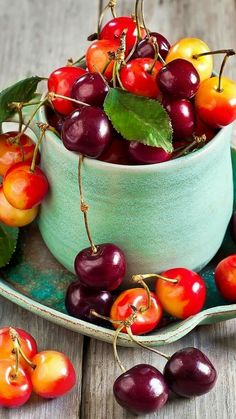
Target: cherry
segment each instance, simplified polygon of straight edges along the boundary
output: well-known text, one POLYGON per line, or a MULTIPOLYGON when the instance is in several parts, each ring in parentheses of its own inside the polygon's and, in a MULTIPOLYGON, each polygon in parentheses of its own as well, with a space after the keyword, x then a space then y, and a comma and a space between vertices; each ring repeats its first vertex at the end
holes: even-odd
POLYGON ((156 81, 156 77, 158 73, 162 67, 162 64, 157 60, 154 64, 154 60, 150 58, 138 58, 133 60, 132 60, 122 67, 120 71, 120 79, 124 88, 128 91, 136 95, 149 97, 156 99, 160 96, 160 91, 157 85, 156 81))
POLYGON ((32 209, 24 210, 20 210, 15 208, 11 205, 9 203, 5 197, 2 185, 0 185, 0 221, 7 225, 11 227, 21 227, 25 226, 29 224, 37 217, 38 211, 38 207, 33 207, 32 209))
POLYGON ((30 372, 33 387, 33 391, 40 396, 44 398, 54 398, 62 396, 71 390, 75 384, 76 380, 76 376, 74 368, 70 360, 62 353, 56 351, 48 350, 49 351, 44 351, 37 354, 33 357, 32 362, 33 367, 30 372))
POLYGON ((227 257, 220 262, 217 266, 215 272, 215 282, 218 289, 221 295, 227 300, 231 302, 236 302, 236 256, 235 254, 227 257))
MULTIPOLYGON (((138 310, 136 314, 136 318, 131 326, 131 330, 134 335, 139 335, 147 333, 154 329, 159 323, 161 319, 162 315, 162 308, 157 298, 154 293, 150 292, 151 300, 151 304, 148 309, 148 298, 146 290, 141 288, 133 288, 124 291, 117 297, 112 306, 110 316, 112 320, 116 320, 123 321, 127 319, 133 312, 132 307, 133 305, 138 310)), ((114 323, 114 328, 118 328, 118 325, 114 323)), ((125 326, 122 330, 122 332, 126 332, 125 326)))
POLYGON ((19 139, 20 140, 15 142, 11 141, 20 133, 16 131, 11 131, 0 135, 0 176, 4 176, 8 169, 14 164, 23 160, 28 162, 32 160, 35 145, 31 138, 27 134, 22 134, 19 139))
POLYGON ((206 296, 206 286, 204 281, 197 273, 185 268, 176 268, 165 271, 157 280, 156 285, 156 294, 160 301, 165 311, 177 318, 184 319, 199 312, 202 308, 205 302, 206 296), (167 279, 176 280, 176 283, 167 281, 169 280, 167 279))
POLYGON ((132 58, 146 58, 144 57, 154 58, 155 54, 155 51, 151 41, 150 38, 151 37, 156 39, 159 50, 159 53, 164 60, 165 60, 166 57, 170 48, 170 44, 169 43, 165 37, 159 33, 155 32, 150 32, 150 37, 145 37, 144 39, 139 42, 133 55, 132 58))
POLYGON ((200 396, 210 391, 214 387, 217 377, 216 370, 206 355, 196 348, 191 347, 189 348, 185 348, 177 352, 170 358, 165 367, 164 372, 164 376, 171 390, 177 394, 184 397, 200 396))
POLYGON ((196 117, 196 121, 194 130, 194 134, 199 137, 205 135, 208 142, 210 140, 216 135, 216 131, 207 125, 197 116, 196 117))
POLYGON ((178 139, 182 140, 191 137, 194 131, 195 123, 195 118, 194 109, 192 104, 189 100, 185 99, 173 99, 165 97, 162 102, 164 106, 170 117, 173 130, 174 140, 178 140, 178 139))
POLYGON ((93 106, 102 107, 106 96, 108 92, 109 87, 98 73, 87 73, 80 77, 74 84, 72 90, 72 98, 85 103, 89 104, 93 106))
POLYGON ((116 137, 113 137, 111 142, 108 148, 100 155, 99 160, 109 163, 127 165, 130 161, 128 153, 128 148, 129 146, 128 141, 124 140, 122 137, 117 134, 116 133, 116 137))
POLYGON ((158 72, 156 80, 158 85, 160 89, 164 94, 169 95, 176 98, 182 98, 189 99, 193 97, 197 91, 200 83, 200 78, 198 73, 192 63, 186 60, 182 59, 175 59, 167 64, 158 72))
MULTIPOLYGON (((137 35, 137 28, 136 24, 132 18, 128 16, 119 16, 121 17, 116 17, 105 24, 100 33, 99 38, 102 40, 110 40, 114 41, 119 40, 124 30, 127 30, 126 37, 126 48, 127 54, 131 50, 134 45, 136 41, 137 35)), ((141 27, 141 36, 143 39, 146 34, 145 30, 141 27)))
POLYGON ((60 134, 61 134, 62 128, 64 121, 64 117, 63 117, 56 113, 52 107, 50 106, 46 106, 45 109, 47 121, 48 121, 49 125, 56 129, 56 131, 60 134))
POLYGON ((109 144, 112 134, 112 127, 106 115, 100 108, 89 106, 85 107, 81 107, 75 111, 69 116, 66 119, 63 125, 62 134, 61 138, 65 147, 69 150, 78 152, 89 157, 96 158, 100 156, 101 154, 109 144))
POLYGON ((109 58, 109 53, 115 53, 119 47, 119 41, 108 40, 102 39, 104 40, 97 40, 92 43, 88 49, 86 53, 86 62, 89 72, 94 73, 99 72, 103 74, 109 81, 112 79, 113 68, 114 64, 114 59, 109 58))
POLYGON ((159 163, 167 161, 171 159, 172 153, 167 153, 164 149, 157 147, 155 147, 147 146, 141 143, 136 141, 132 141, 129 145, 129 153, 134 162, 138 163, 139 164, 152 164, 159 163))
POLYGON ((8 170, 3 180, 3 191, 6 198, 11 205, 15 208, 23 210, 27 210, 39 205, 47 194, 49 186, 46 176, 41 169, 37 165, 32 172, 31 163, 24 162, 14 164, 9 170, 8 170))
MULTIPOLYGON (((57 69, 51 73, 48 79, 48 91, 65 96, 70 97, 71 93, 72 87, 75 81, 86 72, 84 69, 77 67, 68 66, 57 69)), ((59 98, 55 98, 53 101, 53 105, 56 111, 63 115, 67 115, 73 111, 73 106, 72 102, 68 101, 69 100, 59 98)))
POLYGON ((16 408, 21 406, 25 404, 28 400, 32 392, 32 386, 30 378, 20 365, 17 372, 16 370, 15 363, 12 359, 0 359, 0 407, 11 408, 16 408))
POLYGON ((109 291, 116 289, 121 284, 126 272, 126 263, 124 254, 120 248, 113 244, 109 243, 104 243, 96 246, 96 252, 93 251, 91 247, 84 249, 80 252, 78 254, 75 259, 75 271, 83 285, 90 287, 92 289, 108 290, 109 291))
POLYGON ((116 401, 124 408, 135 414, 145 414, 152 413, 162 408, 168 400, 169 392, 165 377, 154 367, 147 364, 139 364, 120 375, 116 380, 113 387, 113 391, 116 401))
POLYGON ((107 291, 96 291, 82 285, 79 280, 70 284, 67 290, 66 298, 65 303, 68 313, 74 317, 87 321, 94 323, 100 323, 101 321, 94 317, 90 312, 93 308, 98 314, 105 316, 109 316, 109 315, 113 300, 111 293, 107 291))

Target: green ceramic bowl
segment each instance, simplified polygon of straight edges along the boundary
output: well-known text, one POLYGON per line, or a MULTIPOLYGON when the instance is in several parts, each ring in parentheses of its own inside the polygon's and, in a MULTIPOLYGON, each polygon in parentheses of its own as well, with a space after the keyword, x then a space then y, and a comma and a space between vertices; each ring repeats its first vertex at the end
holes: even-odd
MULTIPOLYGON (((163 271, 171 267, 182 266, 198 271, 204 267, 215 255, 221 244, 232 212, 233 198, 233 186, 230 147, 232 125, 221 130, 202 150, 185 157, 159 164, 140 166, 128 166, 111 164, 86 158, 82 171, 85 199, 90 206, 89 217, 91 230, 95 243, 112 242, 121 247, 126 254, 127 262, 127 274, 124 285, 126 286, 132 274, 163 271)), ((72 272, 75 256, 82 249, 88 246, 79 201, 78 178, 78 155, 65 149, 60 139, 53 133, 48 131, 42 147, 41 163, 50 183, 50 193, 42 205, 39 221, 39 227, 45 243, 59 262, 72 272)), ((45 112, 42 108, 38 120, 46 122, 45 112)))

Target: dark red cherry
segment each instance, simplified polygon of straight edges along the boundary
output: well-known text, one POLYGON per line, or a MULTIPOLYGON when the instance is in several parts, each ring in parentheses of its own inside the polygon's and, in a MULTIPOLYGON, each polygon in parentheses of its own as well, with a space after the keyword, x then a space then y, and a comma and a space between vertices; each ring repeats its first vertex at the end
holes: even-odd
POLYGON ((102 107, 109 88, 102 78, 98 73, 86 73, 77 80, 75 82, 72 88, 72 92, 71 96, 75 99, 97 107, 102 107))
POLYGON ((190 101, 186 99, 173 99, 165 97, 162 101, 163 105, 167 111, 170 117, 173 130, 173 134, 174 140, 182 140, 191 137, 194 131, 195 121, 194 107, 190 101))
POLYGON ((82 284, 93 289, 107 290, 111 291, 119 287, 125 275, 126 269, 126 262, 124 254, 120 248, 113 244, 109 243, 96 245, 97 252, 93 253, 91 248, 87 248, 78 253, 75 259, 75 271, 79 278, 82 284))
POLYGON ((132 159, 135 163, 142 164, 152 164, 164 162, 170 160, 172 154, 167 152, 163 149, 158 147, 154 147, 145 145, 137 141, 132 141, 129 145, 129 153, 132 159))
POLYGON ((62 128, 64 122, 64 118, 58 114, 49 106, 48 105, 45 109, 46 111, 46 115, 49 125, 56 129, 56 131, 60 134, 61 134, 62 128))
POLYGON ((113 297, 109 291, 95 291, 81 285, 79 280, 72 283, 68 286, 65 302, 66 308, 69 314, 74 317, 97 324, 101 324, 101 320, 91 315, 90 311, 93 309, 99 314, 106 316, 109 316, 111 307, 113 302, 113 297))
POLYGON ((189 99, 193 97, 197 91, 200 83, 200 78, 198 73, 192 63, 186 60, 182 59, 176 59, 166 64, 166 65, 161 68, 157 75, 156 80, 158 85, 160 89, 164 94, 169 95, 176 98, 184 98, 189 99))
MULTIPOLYGON (((146 37, 146 38, 140 41, 137 46, 134 54, 131 58, 146 58, 144 57, 154 58, 155 52, 153 45, 149 37, 146 37)), ((157 43, 159 48, 159 52, 164 61, 166 57, 170 48, 170 45, 168 41, 164 36, 159 33, 155 32, 151 32, 149 36, 156 38, 157 43)))
POLYGON ((146 364, 139 364, 119 376, 116 380, 113 387, 113 392, 116 400, 122 407, 135 414, 142 415, 155 412, 163 407, 168 399, 169 392, 167 384, 163 375, 153 366, 146 364))
POLYGON ((177 394, 184 397, 200 396, 210 391, 214 387, 217 377, 217 373, 214 367, 206 355, 198 349, 189 346, 189 348, 185 348, 175 353, 166 364, 164 371, 164 376, 171 390, 177 394))
POLYGON ((99 160, 109 163, 126 165, 130 163, 130 161, 128 151, 129 142, 127 141, 117 134, 117 137, 112 138, 112 140, 108 148, 103 152, 99 158, 99 160))
POLYGON ((112 127, 106 115, 100 108, 89 106, 85 106, 79 108, 66 118, 62 130, 62 140, 65 147, 69 150, 78 152, 89 157, 96 158, 100 156, 107 146, 108 146, 112 136, 112 127))

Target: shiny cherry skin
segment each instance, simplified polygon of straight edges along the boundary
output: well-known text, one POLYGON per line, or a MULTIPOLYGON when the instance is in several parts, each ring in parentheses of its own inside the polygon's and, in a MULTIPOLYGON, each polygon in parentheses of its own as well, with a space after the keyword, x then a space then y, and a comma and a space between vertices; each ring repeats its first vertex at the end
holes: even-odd
MULTIPOLYGON (((110 316, 111 320, 119 320, 123 321, 133 313, 131 306, 135 306, 138 310, 142 308, 146 308, 148 303, 147 294, 145 290, 141 288, 133 288, 124 291, 117 297, 112 306, 110 316)), ((160 303, 155 294, 151 291, 151 304, 150 308, 144 311, 140 311, 137 313, 137 317, 131 327, 132 333, 135 335, 141 335, 147 333, 156 328, 160 321, 162 316, 162 307, 160 303)), ((114 323, 114 328, 118 328, 118 325, 114 323)), ((126 328, 122 328, 122 332, 126 332, 126 328)))
MULTIPOLYGON (((9 327, 4 327, 0 329, 0 360, 5 359, 12 359, 12 361, 15 361, 15 355, 13 351, 13 343, 9 333, 9 327)), ((16 332, 18 333, 22 351, 30 361, 37 352, 37 344, 34 338, 28 333, 21 329, 15 328, 16 332)), ((29 366, 20 355, 20 365, 25 368, 29 366)))
MULTIPOLYGON (((126 37, 126 48, 127 54, 131 50, 136 41, 137 35, 137 29, 136 24, 132 18, 128 16, 119 16, 121 17, 116 17, 105 24, 100 33, 99 38, 102 40, 106 40, 119 41, 123 31, 126 29, 127 30, 126 37)), ((141 27, 141 35, 143 39, 146 34, 145 30, 141 27)))
POLYGON ((196 111, 199 116, 205 123, 214 128, 220 128, 225 126, 231 123, 236 120, 236 83, 228 78, 222 77, 221 82, 221 91, 218 91, 218 77, 213 77, 201 83, 201 84, 195 98, 196 111))
POLYGON ((135 366, 119 376, 116 380, 113 387, 113 393, 117 402, 124 408, 136 415, 143 415, 156 412, 162 408, 168 400, 169 392, 168 386, 164 377, 155 367, 147 364, 140 364, 135 366))
POLYGON ((169 96, 182 99, 189 99, 193 97, 196 93, 200 84, 200 78, 198 73, 192 63, 184 59, 176 59, 164 65, 158 73, 156 79, 159 87, 163 94, 169 96))
POLYGON ((30 375, 33 387, 33 391, 40 396, 44 398, 49 399, 58 397, 62 396, 70 391, 74 387, 76 380, 76 375, 75 370, 70 360, 63 353, 51 350, 46 350, 48 351, 43 351, 37 354, 33 357, 32 362, 36 367, 30 371, 30 375))
POLYGON ((100 74, 96 73, 87 73, 80 77, 74 84, 72 90, 72 98, 90 105, 98 107, 102 107, 106 96, 108 92, 109 88, 108 86, 102 78, 100 74))
POLYGON ((82 284, 92 289, 101 290, 106 290, 110 291, 114 290, 120 286, 126 273, 126 263, 125 256, 121 249, 112 243, 104 243, 96 246, 97 250, 95 254, 90 247, 79 252, 75 259, 75 271, 79 278, 82 284))
POLYGON ((227 257, 220 262, 217 266, 215 270, 215 282, 218 289, 221 295, 228 301, 235 303, 236 301, 236 255, 234 254, 227 257))
POLYGON ((123 138, 117 134, 116 136, 112 138, 111 142, 107 149, 99 156, 99 160, 109 163, 117 164, 126 165, 130 163, 130 159, 128 151, 129 143, 123 138))
POLYGON ((4 194, 9 203, 14 207, 18 209, 25 210, 30 209, 40 204, 48 193, 49 185, 47 178, 43 171, 37 166, 35 167, 34 171, 31 171, 31 164, 26 162, 22 162, 14 165, 9 169, 4 177, 3 182, 3 188, 4 194))
POLYGON ((164 60, 165 60, 166 57, 170 48, 170 45, 168 41, 164 36, 159 33, 155 32, 151 32, 149 37, 146 37, 138 43, 135 52, 132 57, 133 58, 146 58, 144 57, 154 58, 155 54, 155 52, 154 48, 150 39, 150 37, 153 37, 156 39, 159 49, 159 53, 164 60))
POLYGON ((175 317, 181 319, 185 319, 199 312, 204 305, 206 297, 206 285, 204 281, 197 273, 185 268, 173 268, 162 273, 161 275, 166 278, 175 279, 179 282, 175 283, 172 283, 162 279, 157 279, 155 288, 157 297, 158 297, 165 311, 175 317))
POLYGON ((189 100, 185 99, 173 99, 165 97, 162 101, 162 103, 168 113, 170 117, 173 130, 173 136, 174 140, 182 140, 191 137, 194 131, 195 125, 195 117, 194 108, 192 104, 189 100))
POLYGON ((78 152, 86 156, 93 158, 99 157, 109 144, 112 137, 112 126, 105 113, 99 108, 90 106, 86 106, 76 110, 71 115, 67 117, 64 123, 61 136, 64 146, 69 150, 78 152))
POLYGON ((102 40, 97 40, 92 43, 88 49, 86 53, 86 62, 89 73, 95 73, 99 72, 103 74, 109 81, 112 79, 113 68, 114 64, 114 60, 110 60, 109 53, 115 53, 119 47, 119 42, 117 41, 104 39, 102 40))
POLYGON ((206 355, 201 352, 200 350, 193 347, 189 347, 178 351, 169 359, 164 369, 164 376, 170 389, 175 393, 183 397, 187 397, 188 398, 205 394, 213 388, 216 382, 217 377, 217 373, 214 367, 206 355))
POLYGON ((158 147, 153 147, 145 145, 137 141, 131 141, 129 145, 129 153, 133 161, 137 164, 154 164, 163 162, 167 161, 171 159, 172 153, 167 152, 163 149, 158 147))
POLYGON ((0 176, 4 176, 9 168, 14 164, 23 160, 28 162, 31 161, 33 156, 35 145, 31 138, 27 134, 22 134, 19 140, 19 144, 10 142, 10 141, 20 133, 16 131, 11 131, 6 133, 0 134, 0 176))
POLYGON ((166 58, 166 64, 174 60, 179 58, 187 60, 191 62, 197 71, 200 77, 201 82, 206 79, 210 78, 213 70, 213 59, 211 55, 203 56, 196 59, 194 55, 210 51, 210 50, 207 44, 201 40, 197 38, 183 38, 174 44, 170 49, 166 58))
POLYGON ((32 391, 32 386, 30 378, 23 368, 21 366, 19 367, 17 377, 15 377, 15 360, 9 359, 0 359, 0 407, 11 408, 17 408, 23 405, 27 402, 31 395, 32 391))
POLYGON ((121 68, 120 73, 120 78, 123 86, 127 91, 132 93, 136 95, 143 96, 151 98, 156 99, 160 96, 160 91, 157 85, 156 81, 156 77, 158 73, 162 67, 162 65, 158 60, 155 64, 153 70, 152 68, 153 63, 153 59, 149 58, 137 58, 129 62, 121 68))
POLYGON ((82 285, 79 280, 70 284, 67 290, 65 302, 66 307, 67 311, 71 316, 87 321, 97 324, 101 324, 101 320, 92 315, 90 312, 93 308, 98 314, 105 316, 109 316, 111 307, 113 302, 113 297, 109 291, 96 291, 82 285))
POLYGON ((32 209, 24 210, 20 210, 13 207, 7 200, 4 194, 2 185, 0 185, 0 221, 7 225, 11 227, 22 227, 27 225, 31 223, 37 216, 39 207, 33 207, 32 209))
MULTIPOLYGON (((50 75, 48 79, 48 91, 56 93, 64 96, 71 97, 71 93, 72 87, 75 81, 87 71, 81 68, 69 66, 65 66, 55 70, 50 75)), ((72 112, 74 108, 72 102, 64 99, 57 98, 53 100, 53 105, 56 111, 63 115, 67 115, 72 112)))
POLYGON ((207 140, 208 141, 212 139, 216 134, 216 130, 210 127, 206 124, 197 116, 196 115, 196 120, 195 124, 194 133, 195 135, 200 137, 203 135, 205 135, 207 140))
POLYGON ((65 118, 61 116, 54 111, 51 106, 46 106, 45 109, 47 121, 50 126, 54 128, 59 133, 57 134, 61 134, 62 128, 65 118))

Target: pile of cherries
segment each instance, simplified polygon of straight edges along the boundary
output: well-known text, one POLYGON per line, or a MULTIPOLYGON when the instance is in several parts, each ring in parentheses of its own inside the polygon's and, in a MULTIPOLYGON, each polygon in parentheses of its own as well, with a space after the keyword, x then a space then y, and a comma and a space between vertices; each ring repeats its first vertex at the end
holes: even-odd
POLYGON ((59 397, 64 395, 74 387, 76 380, 76 375, 75 370, 70 360, 63 353, 52 350, 46 350, 38 353, 36 340, 30 334, 21 329, 14 329, 10 327, 4 327, 0 329, 0 407, 16 408, 21 406, 27 402, 33 392, 43 398, 50 399, 59 397))

